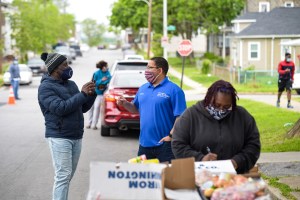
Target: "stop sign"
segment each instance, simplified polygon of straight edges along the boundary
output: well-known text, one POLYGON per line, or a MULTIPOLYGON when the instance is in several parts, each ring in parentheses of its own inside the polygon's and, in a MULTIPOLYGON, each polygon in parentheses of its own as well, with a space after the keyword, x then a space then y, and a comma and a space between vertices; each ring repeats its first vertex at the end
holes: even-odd
POLYGON ((186 56, 191 55, 189 54, 193 51, 192 46, 192 44, 190 40, 182 40, 179 44, 178 49, 179 50, 177 50, 180 55, 182 56, 186 56))

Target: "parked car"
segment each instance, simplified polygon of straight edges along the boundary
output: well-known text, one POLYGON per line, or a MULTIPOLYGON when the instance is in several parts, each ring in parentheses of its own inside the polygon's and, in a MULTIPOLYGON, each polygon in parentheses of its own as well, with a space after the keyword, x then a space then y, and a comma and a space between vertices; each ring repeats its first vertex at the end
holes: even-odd
POLYGON ((70 47, 66 46, 57 46, 54 50, 55 53, 58 53, 67 57, 68 63, 71 64, 72 62, 72 55, 70 49, 70 47))
POLYGON ((109 44, 108 47, 109 50, 116 50, 118 48, 117 45, 113 44, 109 44))
POLYGON ((142 84, 146 83, 146 80, 144 76, 144 70, 124 70, 120 71, 116 71, 109 84, 108 88, 105 93, 101 104, 102 104, 100 113, 101 119, 100 118, 101 124, 101 136, 110 136, 110 129, 118 129, 124 131, 130 129, 139 129, 140 126, 139 115, 138 113, 132 113, 128 111, 122 106, 118 106, 116 102, 117 98, 121 95, 125 97, 127 101, 131 101, 134 99, 137 92, 139 88, 142 84))
POLYGON ((90 48, 87 44, 83 43, 80 45, 81 52, 82 51, 83 52, 87 52, 90 48))
POLYGON ((300 72, 296 73, 294 75, 294 82, 292 88, 293 86, 293 88, 297 93, 298 94, 300 95, 300 72))
POLYGON ((33 74, 46 73, 47 71, 46 66, 45 68, 45 63, 42 59, 38 57, 33 57, 35 58, 30 58, 27 63, 27 66, 32 70, 33 74))
POLYGON ((124 44, 123 44, 121 48, 123 52, 124 51, 132 48, 131 44, 127 43, 126 43, 124 44))
POLYGON ((144 60, 144 57, 141 55, 126 55, 124 59, 127 60, 144 60))
MULTIPOLYGON (((20 74, 20 84, 28 85, 32 83, 33 76, 33 72, 32 71, 26 64, 19 64, 20 74)), ((9 67, 5 73, 4 73, 3 77, 4 85, 10 85, 10 76, 9 67)))
POLYGON ((79 45, 72 44, 71 46, 70 44, 70 48, 75 50, 76 54, 76 56, 78 56, 82 57, 82 53, 79 45))
POLYGON ((76 60, 76 55, 77 57, 75 49, 71 48, 70 47, 70 51, 72 59, 72 60, 76 60))
POLYGON ((104 49, 106 48, 104 44, 101 44, 97 46, 98 51, 99 50, 104 49))
POLYGON ((110 69, 110 73, 113 75, 115 71, 120 70, 146 70, 148 62, 148 60, 118 60, 120 61, 115 61, 115 62, 110 69))

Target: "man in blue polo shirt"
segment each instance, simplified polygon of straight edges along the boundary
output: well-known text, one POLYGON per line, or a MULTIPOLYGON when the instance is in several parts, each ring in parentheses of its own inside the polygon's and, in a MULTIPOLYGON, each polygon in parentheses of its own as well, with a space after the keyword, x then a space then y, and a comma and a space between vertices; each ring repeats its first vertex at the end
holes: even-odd
POLYGON ((128 102, 124 97, 120 97, 117 102, 119 106, 122 106, 131 112, 140 114, 140 134, 138 155, 146 154, 147 159, 158 158, 160 162, 170 162, 174 157, 171 147, 171 142, 173 127, 176 121, 186 108, 185 96, 183 90, 168 79, 167 74, 169 67, 168 62, 162 57, 153 57, 148 63, 147 69, 145 72, 145 77, 148 82, 140 87, 133 102, 128 102))

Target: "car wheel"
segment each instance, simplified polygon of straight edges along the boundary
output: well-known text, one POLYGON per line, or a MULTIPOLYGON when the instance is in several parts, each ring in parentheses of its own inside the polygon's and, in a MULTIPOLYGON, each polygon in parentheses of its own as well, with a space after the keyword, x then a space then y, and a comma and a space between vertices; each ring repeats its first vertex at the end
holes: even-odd
POLYGON ((103 126, 101 126, 101 136, 105 136, 103 137, 107 136, 110 136, 110 128, 103 126))
POLYGON ((297 94, 300 95, 300 89, 296 89, 297 94))

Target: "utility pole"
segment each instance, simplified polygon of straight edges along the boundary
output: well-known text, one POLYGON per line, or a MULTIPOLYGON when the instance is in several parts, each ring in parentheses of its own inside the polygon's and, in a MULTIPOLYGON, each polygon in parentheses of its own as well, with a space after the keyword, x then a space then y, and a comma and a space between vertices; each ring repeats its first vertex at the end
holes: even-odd
MULTIPOLYGON (((167 31, 167 0, 163 0, 163 36, 164 38, 168 38, 167 31)), ((165 45, 163 48, 163 56, 167 61, 168 57, 167 52, 167 48, 165 45)))
POLYGON ((147 40, 148 45, 147 46, 147 56, 148 60, 150 58, 151 42, 151 31, 152 15, 152 0, 134 0, 137 1, 141 1, 145 2, 148 6, 148 25, 147 40))

